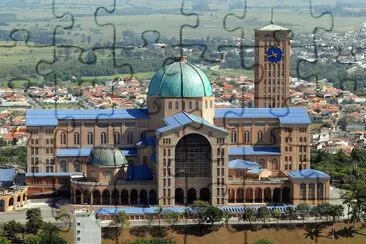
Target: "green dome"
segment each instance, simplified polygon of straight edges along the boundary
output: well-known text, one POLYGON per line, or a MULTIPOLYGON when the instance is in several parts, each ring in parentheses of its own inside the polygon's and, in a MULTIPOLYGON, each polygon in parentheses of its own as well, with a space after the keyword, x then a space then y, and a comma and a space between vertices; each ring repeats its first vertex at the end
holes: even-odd
POLYGON ((149 96, 172 97, 198 97, 213 96, 211 84, 206 75, 197 67, 189 63, 184 60, 173 63, 164 67, 164 68, 158 71, 153 77, 150 83, 148 94, 149 96))
POLYGON ((128 164, 126 159, 122 151, 117 148, 113 147, 115 146, 104 144, 106 145, 101 145, 94 148, 92 152, 90 154, 87 161, 90 164, 98 166, 120 167, 124 165, 128 164))

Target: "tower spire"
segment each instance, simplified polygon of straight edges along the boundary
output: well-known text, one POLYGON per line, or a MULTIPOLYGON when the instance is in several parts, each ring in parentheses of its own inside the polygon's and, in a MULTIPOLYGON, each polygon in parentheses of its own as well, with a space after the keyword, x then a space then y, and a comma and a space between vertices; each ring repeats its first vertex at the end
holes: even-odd
POLYGON ((273 17, 273 8, 271 8, 271 24, 275 23, 274 22, 273 17))

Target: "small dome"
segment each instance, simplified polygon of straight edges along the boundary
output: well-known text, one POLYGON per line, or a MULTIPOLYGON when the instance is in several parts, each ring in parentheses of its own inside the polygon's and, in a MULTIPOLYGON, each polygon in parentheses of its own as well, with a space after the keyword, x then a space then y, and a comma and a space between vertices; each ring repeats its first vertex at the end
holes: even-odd
POLYGON ((197 67, 187 62, 185 56, 179 62, 175 62, 171 64, 166 66, 155 74, 152 79, 150 83, 148 94, 149 96, 170 97, 198 97, 213 96, 211 84, 209 80, 205 74, 197 67))
POLYGON ((102 145, 95 147, 88 157, 87 163, 98 166, 122 167, 120 166, 124 165, 128 164, 126 159, 125 156, 120 149, 116 148, 112 145, 104 144, 106 145, 102 145))

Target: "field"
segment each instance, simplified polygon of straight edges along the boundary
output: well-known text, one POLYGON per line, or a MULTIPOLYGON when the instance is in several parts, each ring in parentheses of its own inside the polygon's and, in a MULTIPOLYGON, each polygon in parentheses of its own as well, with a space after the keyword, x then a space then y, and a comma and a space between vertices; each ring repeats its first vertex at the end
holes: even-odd
MULTIPOLYGON (((255 231, 244 230, 239 228, 235 229, 231 227, 223 227, 216 231, 209 233, 202 234, 197 230, 197 226, 195 227, 197 231, 190 234, 184 234, 184 231, 169 231, 166 238, 175 240, 177 244, 193 243, 205 244, 220 243, 224 244, 228 243, 233 244, 241 244, 245 243, 252 244, 259 239, 263 239, 272 240, 276 244, 309 244, 313 243, 324 244, 362 244, 366 242, 366 229, 361 229, 353 237, 349 237, 344 224, 336 224, 335 228, 336 230, 336 239, 329 235, 331 230, 330 227, 326 228, 319 233, 317 238, 310 229, 297 228, 295 229, 278 229, 272 228, 255 231)), ((110 240, 104 239, 102 244, 127 243, 124 241, 136 239, 136 237, 132 236, 126 229, 120 236, 118 242, 115 240, 110 240)), ((143 238, 152 238, 147 236, 143 238)))

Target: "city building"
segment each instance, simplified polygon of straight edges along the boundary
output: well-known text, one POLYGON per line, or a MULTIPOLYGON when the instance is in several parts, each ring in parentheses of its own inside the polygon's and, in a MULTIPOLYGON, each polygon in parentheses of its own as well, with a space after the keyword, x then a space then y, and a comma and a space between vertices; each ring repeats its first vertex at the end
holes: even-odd
MULTIPOLYGON (((274 83, 268 83, 268 87, 281 87, 280 91, 274 99, 274 104, 260 104, 261 84, 255 83, 258 108, 215 108, 215 99, 210 82, 204 72, 183 57, 161 69, 152 78, 148 91, 146 109, 66 110, 28 110, 26 116, 27 129, 31 134, 28 145, 28 168, 27 179, 30 194, 42 194, 45 190, 69 189, 72 203, 79 204, 110 205, 153 205, 170 206, 190 204, 199 199, 217 206, 274 203, 297 204, 303 202, 314 205, 327 201, 329 197, 329 175, 310 168, 310 156, 311 138, 310 129, 311 121, 306 108, 290 108, 284 107, 289 88, 288 83, 290 57, 287 36, 282 36, 286 41, 280 43, 285 53, 266 73, 274 83), (272 69, 277 71, 269 73, 272 69)), ((267 33, 278 34, 277 26, 272 24, 261 29, 267 33)), ((257 45, 256 53, 262 56, 267 46, 257 45)), ((274 53, 278 53, 278 49, 271 49, 274 53)), ((258 68, 255 76, 260 77, 258 68)), ((271 46, 276 47, 276 43, 272 41, 271 46)), ((268 62, 261 58, 259 62, 268 62)))

